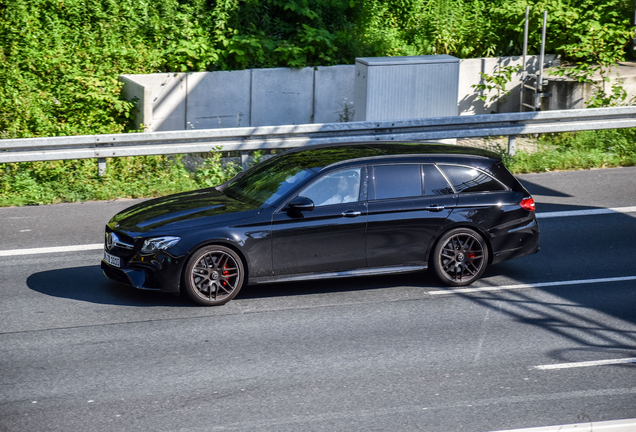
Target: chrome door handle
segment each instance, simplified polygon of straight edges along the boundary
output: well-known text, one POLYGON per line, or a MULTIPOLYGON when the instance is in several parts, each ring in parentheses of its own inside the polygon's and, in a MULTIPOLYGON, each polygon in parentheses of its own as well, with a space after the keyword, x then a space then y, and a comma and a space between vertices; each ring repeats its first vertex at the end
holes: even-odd
POLYGON ((427 207, 426 206, 425 210, 434 212, 438 212, 444 210, 445 208, 445 206, 441 205, 431 205, 427 207))
POLYGON ((349 210, 351 211, 346 211, 341 214, 345 217, 356 217, 361 215, 361 212, 359 211, 353 211, 349 210))

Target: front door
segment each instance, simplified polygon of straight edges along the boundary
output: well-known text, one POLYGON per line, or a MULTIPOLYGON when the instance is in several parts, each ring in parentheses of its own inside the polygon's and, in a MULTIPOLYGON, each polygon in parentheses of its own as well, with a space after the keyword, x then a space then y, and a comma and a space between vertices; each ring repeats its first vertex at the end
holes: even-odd
POLYGON ((366 171, 362 166, 330 173, 316 180, 297 195, 309 198, 314 202, 315 210, 299 213, 280 211, 275 213, 272 222, 272 247, 274 276, 311 273, 335 272, 366 268, 365 244, 367 213, 365 198, 366 171))

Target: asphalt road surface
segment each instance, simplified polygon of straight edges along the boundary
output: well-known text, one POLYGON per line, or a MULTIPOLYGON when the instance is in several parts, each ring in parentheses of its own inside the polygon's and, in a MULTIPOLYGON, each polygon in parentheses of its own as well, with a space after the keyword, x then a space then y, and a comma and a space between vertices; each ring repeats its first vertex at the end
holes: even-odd
POLYGON ((536 198, 543 245, 539 254, 494 265, 468 290, 449 290, 427 273, 247 287, 230 304, 215 308, 198 307, 182 297, 130 289, 107 280, 99 268, 102 251, 94 247, 81 251, 75 247, 102 243, 104 222, 134 201, 101 202, 0 209, 0 431, 428 431, 483 431, 636 418, 636 167, 519 176, 536 198))

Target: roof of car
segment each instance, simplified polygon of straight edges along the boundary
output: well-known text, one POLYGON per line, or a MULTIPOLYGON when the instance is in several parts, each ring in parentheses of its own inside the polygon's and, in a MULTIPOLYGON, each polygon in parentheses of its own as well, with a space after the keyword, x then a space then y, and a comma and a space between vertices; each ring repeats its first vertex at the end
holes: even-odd
POLYGON ((362 143, 332 144, 310 146, 294 149, 285 153, 288 157, 305 159, 303 165, 309 165, 325 167, 340 162, 345 161, 384 156, 416 155, 421 156, 464 156, 500 160, 501 158, 498 154, 484 149, 469 147, 436 143, 376 142, 364 142, 362 143), (306 163, 311 159, 315 163, 306 163))

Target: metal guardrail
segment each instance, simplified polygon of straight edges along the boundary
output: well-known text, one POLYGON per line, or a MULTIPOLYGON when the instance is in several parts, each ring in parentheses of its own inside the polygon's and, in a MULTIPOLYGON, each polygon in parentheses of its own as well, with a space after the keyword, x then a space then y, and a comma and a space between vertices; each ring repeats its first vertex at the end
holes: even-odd
POLYGON ((241 151, 286 148, 326 143, 376 141, 415 141, 473 137, 510 136, 509 151, 514 155, 514 137, 518 135, 586 130, 636 127, 636 106, 621 107, 465 116, 460 116, 388 121, 337 123, 175 131, 142 133, 14 139, 0 140, 0 163, 55 160, 151 155, 207 152, 217 147, 224 151, 241 151))

